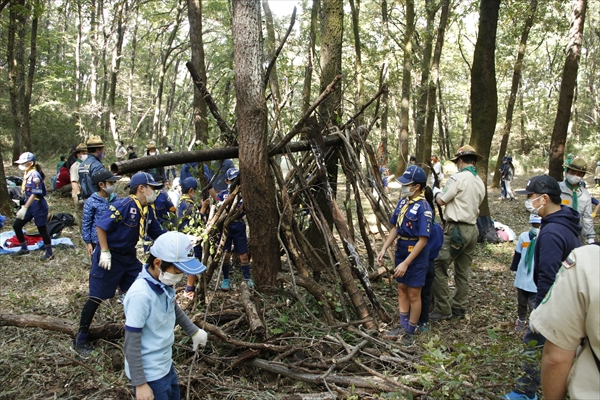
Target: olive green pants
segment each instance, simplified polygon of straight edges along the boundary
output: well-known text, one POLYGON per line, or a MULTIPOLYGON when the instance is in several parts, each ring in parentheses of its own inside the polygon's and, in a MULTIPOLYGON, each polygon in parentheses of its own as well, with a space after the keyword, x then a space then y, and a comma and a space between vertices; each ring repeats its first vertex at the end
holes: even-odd
POLYGON ((478 235, 478 229, 476 225, 459 224, 464 243, 462 249, 451 254, 450 239, 450 234, 452 230, 457 224, 448 222, 444 229, 444 242, 438 257, 435 261, 435 277, 432 289, 435 304, 434 311, 446 315, 451 314, 453 309, 464 311, 467 309, 469 292, 469 278, 473 255, 476 246, 478 235), (449 266, 454 261, 454 279, 456 291, 452 300, 450 297, 450 291, 448 282, 449 276, 448 272, 449 266))

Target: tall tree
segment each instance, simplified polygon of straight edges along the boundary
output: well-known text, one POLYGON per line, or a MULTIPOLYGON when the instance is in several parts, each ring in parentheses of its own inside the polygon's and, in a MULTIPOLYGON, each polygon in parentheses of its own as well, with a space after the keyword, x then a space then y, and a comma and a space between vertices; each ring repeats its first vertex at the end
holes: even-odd
POLYGON ((504 125, 500 148, 496 162, 492 184, 491 187, 498 187, 500 181, 501 175, 499 171, 501 167, 502 161, 506 153, 510 133, 512 126, 513 115, 519 87, 521 80, 523 65, 523 61, 530 30, 533 25, 537 8, 538 0, 530 0, 529 8, 526 17, 518 48, 517 58, 514 67, 511 88, 506 113, 505 123, 504 125))
POLYGON ((233 32, 236 99, 236 114, 239 142, 239 155, 241 184, 250 230, 249 245, 253 260, 253 276, 259 287, 274 287, 280 266, 279 252, 274 250, 279 248, 276 228, 278 219, 274 179, 269 168, 269 161, 267 143, 267 111, 265 95, 265 72, 262 66, 263 58, 260 0, 233 0, 233 17, 232 28, 233 32))
POLYGON ((309 34, 308 55, 305 70, 302 97, 302 115, 306 112, 310 105, 311 101, 312 78, 313 70, 313 66, 315 54, 315 46, 318 22, 319 0, 313 0, 312 3, 310 25, 309 34))
MULTIPOLYGON (((190 27, 190 41, 191 45, 192 61, 202 81, 206 86, 206 68, 202 22, 203 17, 202 10, 202 0, 187 0, 188 8, 188 16, 190 27)), ((199 89, 194 85, 193 109, 195 133, 195 138, 206 144, 208 141, 208 134, 207 105, 199 89)))
POLYGON ((553 128, 550 147, 549 175, 560 181, 563 179, 563 166, 564 151, 569 123, 571 118, 571 110, 579 66, 583 36, 585 18, 587 7, 587 0, 573 0, 572 5, 573 11, 571 23, 569 31, 569 42, 561 81, 557 111, 553 128))
MULTIPOLYGON (((362 56, 360 34, 360 0, 349 0, 352 18, 352 27, 353 33, 355 54, 356 92, 354 97, 355 99, 355 106, 356 110, 360 109, 364 103, 363 81, 362 56)), ((364 116, 362 113, 355 122, 357 126, 363 125, 364 116)))
POLYGON ((488 167, 491 145, 494 134, 498 111, 497 100, 497 91, 495 69, 495 54, 497 29, 500 0, 480 0, 480 12, 479 27, 471 72, 471 89, 472 131, 470 143, 484 158, 476 165, 480 176, 486 186, 486 195, 480 207, 480 216, 490 216, 488 200, 487 185, 488 167))
POLYGON ((405 4, 405 9, 406 21, 403 44, 404 55, 403 60, 402 85, 401 96, 399 129, 399 154, 398 163, 396 171, 396 176, 401 176, 405 170, 408 159, 409 121, 409 111, 411 88, 411 78, 413 51, 412 44, 412 38, 415 27, 415 21, 414 0, 407 0, 405 4))
MULTIPOLYGON (((275 31, 272 12, 271 11, 268 0, 262 0, 262 6, 265 16, 267 31, 267 53, 269 60, 274 57, 277 47, 275 36, 275 31)), ((269 83, 274 102, 276 108, 280 107, 281 101, 281 96, 277 71, 277 66, 275 62, 272 67, 269 78, 269 83)))
MULTIPOLYGON (((321 5, 321 45, 320 64, 321 70, 320 85, 321 94, 337 75, 342 74, 343 17, 343 0, 322 0, 321 5)), ((331 126, 337 126, 341 125, 342 108, 342 88, 338 86, 335 91, 324 100, 319 106, 319 113, 324 125, 331 126)))
POLYGON ((109 127, 114 141, 121 139, 117 129, 116 119, 117 117, 115 106, 117 86, 117 82, 122 58, 122 50, 125 34, 126 22, 128 18, 129 8, 128 0, 123 0, 122 2, 118 2, 114 10, 117 14, 115 18, 117 27, 116 28, 117 37, 112 52, 110 74, 110 84, 108 98, 109 127))

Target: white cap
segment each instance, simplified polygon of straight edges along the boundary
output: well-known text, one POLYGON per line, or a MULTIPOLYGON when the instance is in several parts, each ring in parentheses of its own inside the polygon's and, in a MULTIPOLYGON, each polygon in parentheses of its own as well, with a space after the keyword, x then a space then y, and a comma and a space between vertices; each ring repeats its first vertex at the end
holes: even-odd
POLYGON ((154 256, 164 261, 169 262, 186 274, 195 275, 201 274, 206 270, 206 266, 194 257, 194 248, 187 235, 179 232, 171 231, 165 233, 158 237, 150 249, 150 253, 154 256))

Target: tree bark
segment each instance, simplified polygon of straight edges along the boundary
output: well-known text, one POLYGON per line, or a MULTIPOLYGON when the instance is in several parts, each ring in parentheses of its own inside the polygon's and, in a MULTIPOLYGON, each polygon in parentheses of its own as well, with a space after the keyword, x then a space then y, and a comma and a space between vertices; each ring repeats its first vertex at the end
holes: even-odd
POLYGON ((401 96, 399 134, 399 151, 397 168, 395 172, 396 176, 400 176, 404 173, 409 156, 408 151, 409 129, 409 112, 411 85, 412 59, 413 57, 412 38, 415 27, 415 21, 414 0, 407 0, 405 4, 406 25, 403 44, 404 50, 401 96))
MULTIPOLYGON (((342 50, 343 28, 343 0, 322 0, 321 5, 321 51, 320 64, 321 68, 320 87, 320 91, 323 92, 332 80, 338 75, 342 74, 342 50)), ((325 126, 338 126, 342 124, 341 120, 342 112, 341 106, 342 96, 341 84, 333 94, 328 97, 319 107, 319 114, 322 120, 321 123, 325 126)))
MULTIPOLYGON (((268 59, 272 60, 275 55, 275 52, 277 48, 274 25, 273 20, 273 16, 270 9, 268 0, 262 0, 262 8, 264 12, 267 31, 267 51, 268 59)), ((274 63, 271 70, 270 75, 268 78, 270 87, 274 100, 275 108, 279 108, 281 103, 281 96, 278 79, 276 62, 274 63)))
POLYGON ((489 156, 497 118, 497 92, 495 70, 495 54, 496 34, 500 0, 481 0, 480 7, 480 13, 479 30, 474 53, 473 65, 471 71, 471 98, 472 120, 472 132, 470 143, 483 158, 477 165, 478 172, 486 187, 486 195, 480 207, 480 216, 490 216, 488 200, 487 183, 489 156))
POLYGON ((553 177, 558 181, 563 181, 563 168, 564 150, 568 128, 571 116, 571 110, 576 83, 583 39, 583 34, 587 4, 587 0, 572 0, 573 14, 569 34, 569 41, 561 83, 557 111, 553 128, 550 147, 549 175, 553 177))
POLYGON ((494 170, 494 175, 491 187, 499 187, 501 175, 499 172, 502 164, 502 160, 506 154, 508 142, 512 125, 514 110, 522 74, 524 56, 530 30, 533 25, 537 8, 538 0, 530 0, 529 10, 524 25, 523 30, 519 44, 517 58, 514 67, 512 81, 506 113, 506 115, 500 147, 494 170))
MULTIPOLYGON (((203 26, 202 19, 202 0, 187 0, 188 8, 188 16, 190 27, 190 38, 192 57, 191 61, 199 75, 201 81, 206 85, 207 79, 202 27, 203 26)), ((199 88, 194 85, 194 99, 193 99, 195 138, 205 144, 208 144, 208 132, 207 105, 199 88)))
MULTIPOLYGON (((351 13, 352 19, 352 26, 354 43, 355 55, 356 92, 354 97, 355 99, 355 109, 359 110, 364 103, 363 83, 362 60, 362 56, 360 36, 360 28, 359 24, 360 18, 360 0, 350 0, 351 13)), ((363 114, 360 114, 355 121, 355 126, 360 126, 364 124, 364 118, 363 114)))
POLYGON ((267 112, 265 94, 265 79, 262 65, 263 57, 260 8, 260 0, 233 0, 233 31, 236 97, 236 116, 238 127, 241 186, 250 229, 249 245, 253 260, 253 276, 259 288, 266 288, 275 286, 280 265, 277 232, 273 227, 278 225, 278 216, 276 202, 275 184, 270 170, 267 143, 267 112))
POLYGON ((25 67, 24 63, 25 53, 25 26, 26 20, 24 0, 13 0, 10 6, 7 48, 8 60, 7 64, 9 87, 9 93, 13 127, 12 136, 13 136, 12 161, 16 161, 23 150, 31 150, 25 142, 25 123, 23 114, 25 97, 25 67))
MULTIPOLYGON (((13 206, 14 204, 10 198, 7 185, 3 184, 4 185, 0 185, 0 214, 7 216, 12 215, 13 211, 13 206)), ((6 182, 6 177, 3 160, 2 152, 0 150, 0 182, 6 182)), ((0 147, 4 148, 4 146, 0 146, 0 147)))
POLYGON ((120 135, 117 129, 116 118, 117 118, 115 109, 116 93, 118 76, 122 57, 122 49, 124 40, 126 23, 127 17, 128 19, 129 7, 128 0, 124 0, 120 3, 117 3, 115 9, 117 21, 117 27, 116 31, 117 35, 116 42, 112 51, 110 78, 110 84, 108 98, 109 125, 113 140, 114 141, 120 140, 120 135))

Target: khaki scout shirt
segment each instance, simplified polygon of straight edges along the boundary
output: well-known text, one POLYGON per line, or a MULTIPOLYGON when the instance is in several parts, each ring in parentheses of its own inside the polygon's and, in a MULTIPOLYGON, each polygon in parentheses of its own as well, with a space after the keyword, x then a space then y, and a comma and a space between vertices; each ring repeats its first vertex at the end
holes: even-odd
POLYGON ((600 395, 600 374, 593 358, 591 348, 600 358, 600 245, 588 245, 574 250, 562 264, 561 268, 557 274, 555 282, 540 305, 533 311, 530 318, 531 328, 562 349, 572 351, 577 350, 584 338, 588 339, 578 354, 568 376, 567 385, 571 399, 597 399, 600 395))
POLYGON ((473 225, 475 225, 479 214, 479 207, 482 202, 485 195, 485 187, 481 178, 475 176, 469 171, 464 170, 449 177, 444 188, 440 194, 441 198, 446 204, 444 214, 446 220, 450 222, 458 222, 473 225))

